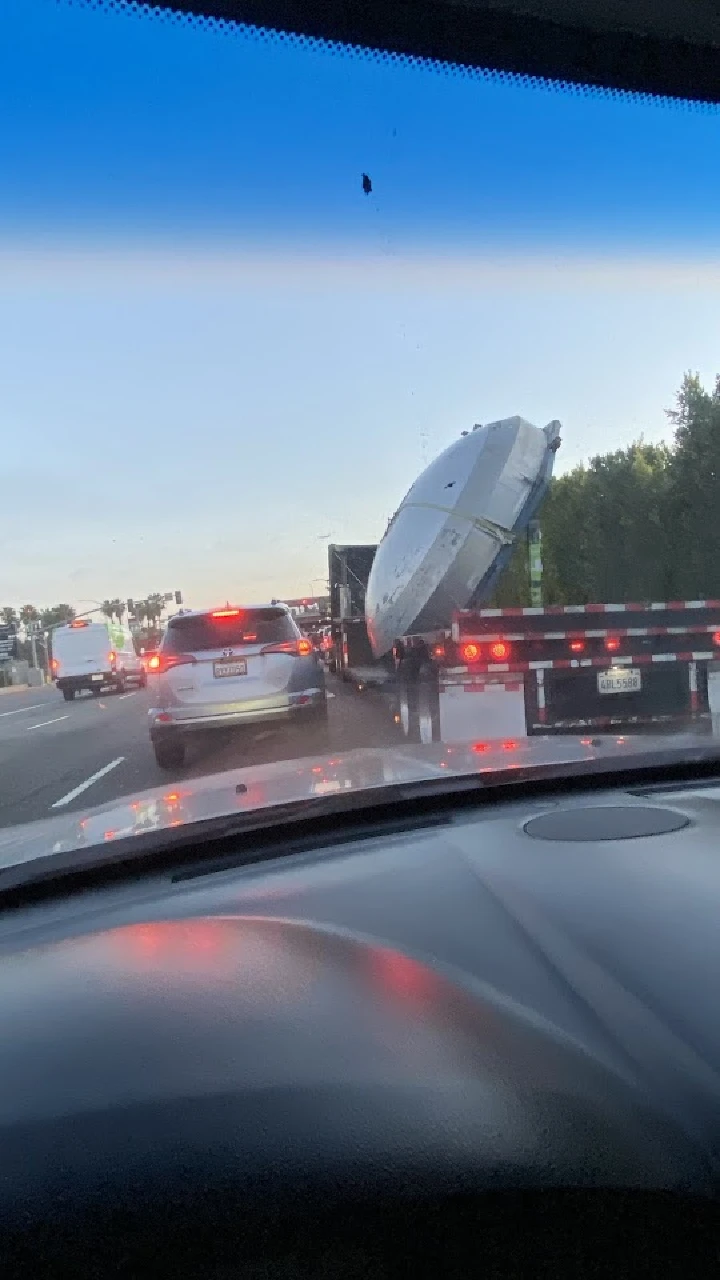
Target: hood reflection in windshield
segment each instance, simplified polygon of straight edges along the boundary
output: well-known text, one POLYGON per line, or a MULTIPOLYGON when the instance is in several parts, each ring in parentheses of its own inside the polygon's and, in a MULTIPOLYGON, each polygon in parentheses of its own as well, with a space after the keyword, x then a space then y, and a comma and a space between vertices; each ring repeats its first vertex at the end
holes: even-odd
POLYGON ((720 599, 716 529, 720 502, 720 400, 712 347, 717 293, 711 155, 718 123, 712 115, 602 95, 553 92, 510 79, 474 78, 205 22, 167 22, 153 11, 5 0, 0 48, 0 103, 8 126, 0 217, 0 325, 4 362, 4 568, 0 613, 0 857, 23 859, 180 829, 190 823, 308 801, 329 802, 370 789, 597 760, 641 759, 660 743, 691 754, 720 735, 720 599))

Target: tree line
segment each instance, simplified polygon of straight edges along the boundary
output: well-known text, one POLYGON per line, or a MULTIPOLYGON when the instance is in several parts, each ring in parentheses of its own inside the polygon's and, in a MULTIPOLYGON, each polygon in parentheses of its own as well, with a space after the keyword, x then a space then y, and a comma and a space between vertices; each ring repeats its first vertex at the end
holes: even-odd
MULTIPOLYGON (((42 630, 48 630, 57 625, 71 621, 77 616, 76 610, 68 604, 62 603, 53 606, 40 608, 32 604, 26 604, 20 607, 8 606, 0 608, 0 621, 6 625, 15 625, 22 624, 26 629, 38 622, 42 630)), ((144 626, 151 630, 155 630, 165 607, 165 601, 162 593, 151 593, 144 600, 133 600, 132 620, 140 627, 144 626)), ((109 619, 121 622, 127 611, 126 602, 116 597, 102 601, 101 612, 109 619)))
MULTIPOLYGON (((711 391, 704 389, 697 374, 685 375, 673 409, 667 412, 673 431, 670 443, 648 444, 641 438, 626 448, 595 456, 553 480, 539 516, 542 535, 543 604, 621 603, 681 599, 720 598, 720 376, 711 391)), ((527 544, 522 538, 491 602, 495 608, 530 604, 527 544)))

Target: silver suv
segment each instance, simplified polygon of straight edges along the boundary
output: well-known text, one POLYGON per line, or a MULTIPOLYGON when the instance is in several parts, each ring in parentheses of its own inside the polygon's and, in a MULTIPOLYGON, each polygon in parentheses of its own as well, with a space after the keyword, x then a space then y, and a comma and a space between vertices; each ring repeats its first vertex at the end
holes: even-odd
POLYGON ((327 708, 324 671, 310 641, 303 636, 286 606, 273 604, 244 608, 228 606, 208 611, 183 613, 170 618, 159 649, 148 661, 154 704, 149 712, 150 735, 158 765, 163 769, 180 767, 184 761, 186 745, 191 735, 271 722, 293 722, 305 728, 308 754, 326 748, 327 708))

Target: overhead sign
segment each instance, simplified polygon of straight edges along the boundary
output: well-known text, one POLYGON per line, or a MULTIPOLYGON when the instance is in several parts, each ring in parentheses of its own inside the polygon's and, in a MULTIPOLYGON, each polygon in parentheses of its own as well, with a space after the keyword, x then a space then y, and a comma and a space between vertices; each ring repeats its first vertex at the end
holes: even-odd
POLYGON ((15 628, 8 625, 0 625, 0 660, 8 660, 16 657, 16 635, 15 628))

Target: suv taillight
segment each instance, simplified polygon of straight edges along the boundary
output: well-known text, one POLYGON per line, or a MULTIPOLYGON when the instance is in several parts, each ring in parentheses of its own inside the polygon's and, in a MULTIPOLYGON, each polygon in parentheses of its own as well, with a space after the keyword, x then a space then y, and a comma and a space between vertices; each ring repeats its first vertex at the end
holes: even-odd
POLYGON ((192 654, 162 654, 153 655, 148 664, 148 669, 163 674, 171 669, 183 665, 192 665, 196 664, 197 660, 192 654))
POLYGON ((286 653, 295 656, 309 656, 313 651, 313 647, 312 642, 305 638, 299 638, 295 640, 273 643, 275 644, 265 645, 261 651, 262 654, 275 653, 286 653))

